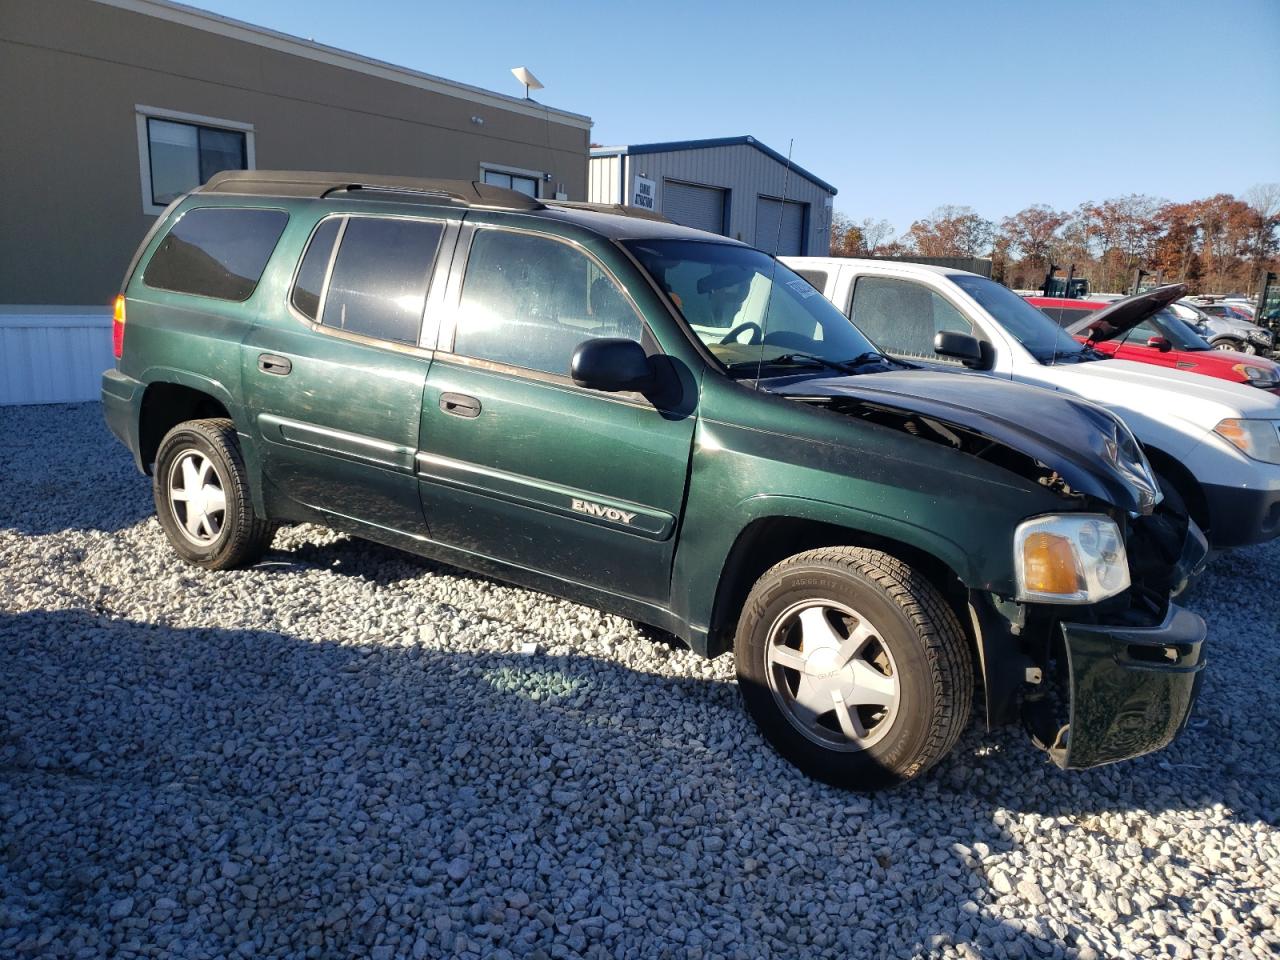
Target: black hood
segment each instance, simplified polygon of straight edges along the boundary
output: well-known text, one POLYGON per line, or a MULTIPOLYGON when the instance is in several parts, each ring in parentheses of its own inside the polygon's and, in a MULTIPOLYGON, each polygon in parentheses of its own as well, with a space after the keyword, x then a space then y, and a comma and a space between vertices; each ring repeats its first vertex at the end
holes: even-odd
POLYGON ((1065 328, 1072 336, 1084 336, 1091 342, 1103 342, 1123 335, 1170 304, 1186 295, 1187 287, 1183 284, 1170 284, 1153 289, 1145 293, 1121 299, 1080 319, 1065 328))
POLYGON ((1150 469, 1131 432, 1112 414, 1098 406, 1041 388, 1013 383, 976 373, 914 369, 863 375, 801 379, 770 383, 770 392, 870 419, 1002 464, 1066 494, 1089 495, 1130 513, 1149 513, 1159 498, 1150 469))

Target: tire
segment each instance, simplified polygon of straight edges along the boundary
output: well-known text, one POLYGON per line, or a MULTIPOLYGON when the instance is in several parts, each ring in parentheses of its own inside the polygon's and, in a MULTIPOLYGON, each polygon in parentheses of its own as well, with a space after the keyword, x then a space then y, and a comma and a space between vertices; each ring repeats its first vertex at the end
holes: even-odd
POLYGON ((952 749, 970 717, 974 686, 972 659, 961 625, 936 588, 910 566, 882 551, 834 546, 801 553, 774 566, 757 581, 746 600, 735 637, 736 670, 746 709, 770 744, 787 760, 811 777, 842 788, 869 791, 896 785, 921 775, 952 749), (842 723, 835 697, 836 692, 850 709, 842 723), (843 664, 844 656, 860 643, 862 649, 843 664))
POLYGON ((1214 350, 1223 351, 1245 352, 1245 344, 1241 341, 1234 340, 1229 338, 1225 338, 1213 341, 1211 345, 1214 350))
POLYGON ((1182 517, 1189 517, 1190 513, 1187 498, 1177 484, 1172 481, 1169 476, 1157 470, 1154 474, 1165 500, 1165 505, 1167 509, 1182 517))
POLYGON ((172 428, 162 440, 157 453, 153 477, 153 491, 157 517, 172 547, 184 561, 206 569, 221 570, 246 566, 258 560, 270 544, 276 527, 254 513, 247 477, 234 426, 228 418, 186 421, 172 428))

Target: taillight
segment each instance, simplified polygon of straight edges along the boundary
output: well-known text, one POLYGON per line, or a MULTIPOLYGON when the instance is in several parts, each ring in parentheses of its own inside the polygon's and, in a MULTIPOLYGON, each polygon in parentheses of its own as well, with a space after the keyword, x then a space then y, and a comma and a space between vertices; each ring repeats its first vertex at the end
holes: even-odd
POLYGON ((119 359, 122 355, 126 317, 125 296, 121 294, 115 298, 113 306, 113 325, 112 330, 113 352, 115 358, 119 359))

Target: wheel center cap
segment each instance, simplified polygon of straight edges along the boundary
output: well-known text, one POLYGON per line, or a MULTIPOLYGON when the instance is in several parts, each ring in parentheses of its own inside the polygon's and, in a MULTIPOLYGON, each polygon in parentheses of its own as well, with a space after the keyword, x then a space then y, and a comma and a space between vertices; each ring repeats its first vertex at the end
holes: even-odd
POLYGON ((815 679, 828 679, 842 673, 842 667, 838 662, 836 649, 825 647, 814 650, 806 659, 805 666, 805 673, 815 679))

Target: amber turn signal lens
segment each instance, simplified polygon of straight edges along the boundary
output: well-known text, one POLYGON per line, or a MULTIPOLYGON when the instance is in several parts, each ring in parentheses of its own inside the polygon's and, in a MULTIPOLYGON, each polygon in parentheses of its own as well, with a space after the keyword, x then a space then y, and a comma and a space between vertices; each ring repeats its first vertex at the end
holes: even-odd
POLYGON ((1225 419, 1218 424, 1214 431, 1243 452, 1248 453, 1251 446, 1251 437, 1244 423, 1236 419, 1225 419))
POLYGON ((1024 589, 1030 592, 1045 594, 1072 595, 1083 589, 1071 543, 1067 538, 1046 532, 1037 532, 1028 536, 1024 543, 1024 589))
POLYGON ((126 319, 125 302, 124 294, 120 294, 115 298, 113 306, 113 323, 112 328, 113 354, 116 359, 120 358, 122 354, 124 331, 126 319))

